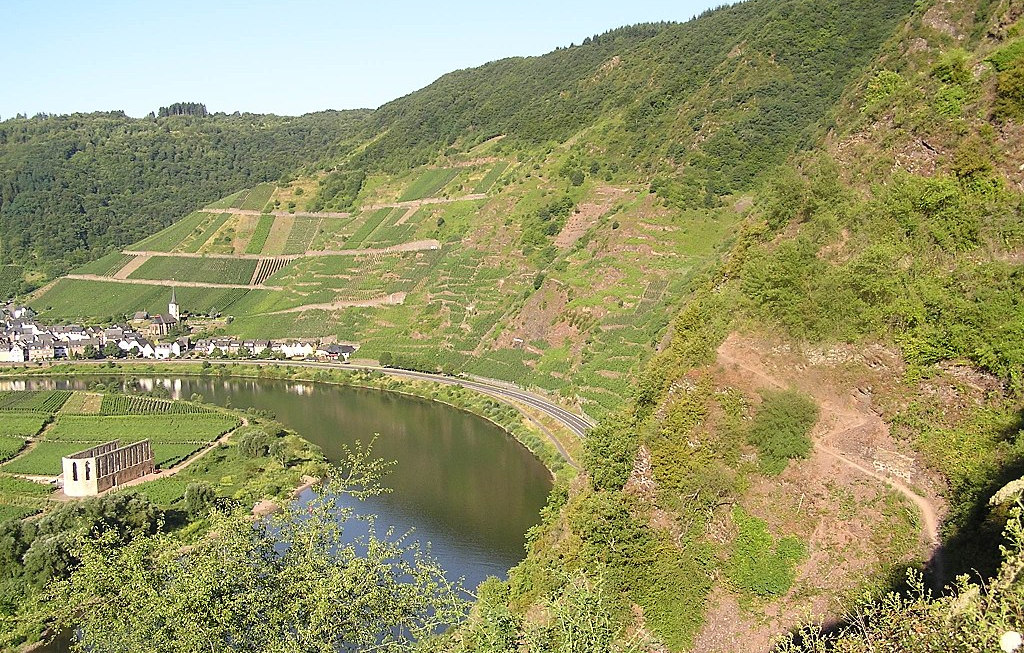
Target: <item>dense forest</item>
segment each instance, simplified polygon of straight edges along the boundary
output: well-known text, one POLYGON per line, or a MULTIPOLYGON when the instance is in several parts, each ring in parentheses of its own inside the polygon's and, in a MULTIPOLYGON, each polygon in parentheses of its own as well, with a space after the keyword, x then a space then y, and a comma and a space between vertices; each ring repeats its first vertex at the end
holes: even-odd
POLYGON ((160 110, 167 117, 134 119, 115 112, 10 119, 0 123, 0 263, 15 263, 54 277, 72 267, 140 239, 204 204, 242 188, 273 180, 335 152, 365 118, 365 112, 326 112, 294 118, 248 114, 206 116, 200 105, 179 104, 160 110))

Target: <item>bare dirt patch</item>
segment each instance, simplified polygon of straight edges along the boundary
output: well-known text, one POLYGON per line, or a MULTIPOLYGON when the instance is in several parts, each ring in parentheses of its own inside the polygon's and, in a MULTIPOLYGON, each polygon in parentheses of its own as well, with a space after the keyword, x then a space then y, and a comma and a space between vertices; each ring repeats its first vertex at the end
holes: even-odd
MULTIPOLYGON (((719 347, 716 379, 747 392, 756 403, 758 389, 793 387, 813 397, 820 407, 820 418, 811 435, 815 446, 809 459, 791 463, 779 477, 756 479, 741 501, 747 511, 765 520, 774 534, 795 534, 808 544, 808 558, 798 567, 796 580, 787 595, 771 601, 757 600, 754 605, 742 605, 727 585, 720 581, 709 599, 706 622, 694 645, 695 652, 770 651, 775 636, 806 620, 836 614, 846 594, 873 574, 885 573, 917 556, 929 557, 937 545, 938 523, 942 505, 934 494, 924 496, 910 486, 927 487, 929 479, 920 471, 913 454, 894 441, 874 401, 873 388, 881 388, 900 366, 899 357, 879 346, 793 349, 790 345, 732 335, 719 347)), ((713 520, 707 536, 722 545, 731 539, 729 514, 723 509, 713 520)), ((935 560, 937 575, 941 576, 941 560, 935 560)))
POLYGON ((546 341, 552 346, 562 346, 566 339, 574 340, 578 330, 564 321, 562 315, 568 301, 568 295, 563 286, 548 278, 538 291, 532 294, 512 321, 509 327, 497 338, 497 348, 511 348, 534 341, 546 341))
POLYGON ((555 245, 563 250, 570 247, 591 228, 595 225, 599 218, 605 214, 612 206, 614 202, 626 193, 623 189, 612 187, 602 187, 595 190, 591 201, 579 204, 576 212, 570 216, 565 226, 555 239, 555 245))
POLYGON ((407 295, 405 292, 399 292, 386 295, 362 300, 352 299, 340 300, 330 303, 310 304, 272 312, 266 314, 270 315, 302 312, 314 310, 334 311, 354 307, 372 307, 400 305, 404 302, 407 295))
POLYGON ((126 279, 135 271, 151 258, 149 255, 143 255, 141 256, 137 256, 130 261, 113 275, 113 278, 118 279, 126 279))

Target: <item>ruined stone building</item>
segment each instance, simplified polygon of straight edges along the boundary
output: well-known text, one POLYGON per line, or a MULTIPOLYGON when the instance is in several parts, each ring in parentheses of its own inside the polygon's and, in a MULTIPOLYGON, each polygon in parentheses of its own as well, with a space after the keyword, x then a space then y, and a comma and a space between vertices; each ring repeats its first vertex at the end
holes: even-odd
POLYGON ((153 472, 155 467, 149 439, 123 446, 116 440, 62 458, 64 489, 64 493, 71 497, 93 496, 111 488, 153 472))

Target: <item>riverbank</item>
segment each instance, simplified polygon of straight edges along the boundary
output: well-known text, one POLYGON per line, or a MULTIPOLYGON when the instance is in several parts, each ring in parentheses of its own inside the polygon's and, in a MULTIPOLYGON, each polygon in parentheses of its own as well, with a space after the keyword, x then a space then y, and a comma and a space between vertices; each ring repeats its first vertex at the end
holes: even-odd
POLYGON ((574 477, 578 468, 575 461, 581 446, 579 436, 586 422, 561 407, 529 393, 451 377, 432 379, 427 375, 367 366, 354 367, 313 362, 221 362, 179 360, 153 363, 110 361, 73 361, 36 366, 11 367, 0 371, 0 378, 63 376, 85 376, 145 374, 285 380, 364 388, 412 396, 439 402, 489 420, 517 440, 545 465, 555 480, 567 480, 574 477), (486 386, 479 392, 474 386, 486 386))

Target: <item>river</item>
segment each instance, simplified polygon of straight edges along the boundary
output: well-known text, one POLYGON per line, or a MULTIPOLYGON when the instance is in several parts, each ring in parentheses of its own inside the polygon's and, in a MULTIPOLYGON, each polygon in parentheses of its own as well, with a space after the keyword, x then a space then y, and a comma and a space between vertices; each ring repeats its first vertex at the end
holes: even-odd
MULTIPOLYGON (((383 482, 392 492, 359 503, 358 511, 378 515, 377 526, 394 526, 398 532, 414 529, 414 538, 431 544, 433 554, 453 578, 464 577, 466 587, 471 589, 489 575, 502 576, 524 557, 525 532, 537 523, 552 482, 545 467, 506 432, 484 419, 440 403, 393 393, 316 383, 256 379, 174 376, 133 377, 145 390, 163 385, 174 398, 188 398, 197 392, 209 403, 237 408, 255 407, 273 413, 278 421, 322 448, 328 458, 337 461, 343 444, 368 443, 376 434, 375 455, 397 463, 383 482)), ((93 383, 123 383, 126 377, 84 376, 75 378, 18 380, 17 389, 84 389, 93 383)), ((0 390, 12 387, 9 382, 0 382, 0 390)))

